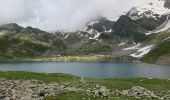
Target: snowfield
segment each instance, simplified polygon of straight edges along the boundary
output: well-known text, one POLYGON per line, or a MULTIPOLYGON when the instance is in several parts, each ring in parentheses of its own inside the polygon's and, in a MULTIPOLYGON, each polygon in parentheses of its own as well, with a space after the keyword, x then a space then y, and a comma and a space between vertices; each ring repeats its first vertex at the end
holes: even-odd
MULTIPOLYGON (((170 14, 170 9, 164 7, 165 0, 144 0, 144 1, 140 6, 136 7, 138 12, 138 14, 139 16, 143 14, 148 11, 151 11, 151 14, 144 14, 148 17, 152 17, 155 18, 154 14, 158 14, 160 16, 164 15, 168 15, 166 21, 161 25, 155 29, 144 34, 149 35, 154 33, 158 33, 168 30, 170 27, 170 22, 169 18, 170 19, 168 14, 170 14)), ((135 17, 134 19, 140 19, 140 17, 138 18, 135 17)))
POLYGON ((164 41, 169 40, 170 38, 170 37, 168 37, 163 40, 164 41))
POLYGON ((151 31, 147 33, 144 34, 149 35, 154 33, 158 33, 168 30, 170 27, 170 22, 169 18, 170 16, 168 15, 166 20, 163 24, 152 31, 151 31))
POLYGON ((136 50, 141 48, 138 48, 142 45, 139 43, 135 45, 127 48, 122 49, 125 50, 136 50))
POLYGON ((118 46, 122 46, 126 44, 126 42, 125 42, 118 44, 118 46))
POLYGON ((93 38, 90 37, 90 39, 96 39, 102 34, 98 32, 97 32, 93 38))
POLYGON ((169 9, 164 7, 164 5, 165 1, 163 0, 144 0, 144 3, 142 4, 138 7, 137 8, 138 12, 139 10, 139 15, 144 13, 145 12, 149 10, 153 12, 155 14, 163 15, 170 14, 170 10, 169 9))
POLYGON ((136 53, 130 54, 131 57, 140 58, 144 56, 144 55, 149 53, 153 47, 155 45, 148 45, 144 47, 141 47, 141 44, 139 43, 131 47, 125 48, 122 50, 137 50, 136 53))
POLYGON ((68 34, 63 38, 66 39, 68 38, 70 34, 68 34))
POLYGON ((146 54, 148 54, 154 45, 150 45, 146 46, 140 49, 135 53, 130 55, 131 56, 136 58, 140 58, 144 56, 146 54))

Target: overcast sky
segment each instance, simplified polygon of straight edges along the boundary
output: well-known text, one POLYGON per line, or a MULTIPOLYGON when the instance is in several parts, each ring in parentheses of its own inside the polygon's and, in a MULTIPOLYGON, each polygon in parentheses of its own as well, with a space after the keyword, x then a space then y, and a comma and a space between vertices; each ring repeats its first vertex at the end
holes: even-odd
POLYGON ((103 16, 113 20, 117 20, 118 17, 126 12, 131 8, 134 6, 137 6, 141 4, 143 0, 0 0, 0 24, 10 23, 14 22, 24 26, 31 26, 39 28, 48 31, 64 30, 65 31, 73 31, 81 28, 89 21, 99 16, 103 16))

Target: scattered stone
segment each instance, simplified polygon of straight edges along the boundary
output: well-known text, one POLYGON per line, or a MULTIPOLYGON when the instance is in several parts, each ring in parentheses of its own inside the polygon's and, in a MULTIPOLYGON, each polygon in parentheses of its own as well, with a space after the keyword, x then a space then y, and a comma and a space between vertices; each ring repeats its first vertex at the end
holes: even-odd
POLYGON ((0 100, 4 99, 5 98, 7 97, 5 96, 0 96, 0 100))
POLYGON ((100 85, 96 85, 96 88, 100 88, 100 85))
POLYGON ((68 87, 64 89, 69 92, 75 91, 74 92, 78 91, 77 90, 76 87, 68 87))
POLYGON ((80 83, 85 83, 84 77, 81 77, 80 83))
POLYGON ((139 86, 135 86, 131 88, 132 89, 122 91, 121 94, 125 96, 129 96, 138 98, 139 97, 152 98, 156 98, 154 99, 159 98, 159 97, 152 92, 151 91, 139 86))
MULTIPOLYGON (((103 86, 97 85, 91 88, 87 88, 81 87, 77 88, 76 85, 66 82, 60 83, 46 84, 40 81, 36 80, 12 80, 0 79, 0 100, 39 100, 43 100, 48 96, 55 96, 61 93, 68 92, 74 92, 85 93, 89 96, 92 96, 102 98, 108 98, 108 99, 112 97, 112 95, 116 95, 117 97, 121 96, 119 95, 130 96, 138 98, 150 98, 155 99, 170 100, 170 94, 170 93, 163 91, 166 93, 160 93, 163 94, 169 94, 169 95, 166 95, 161 98, 160 98, 151 91, 139 86, 135 86, 130 89, 122 91, 114 89, 109 89, 105 86, 103 86)), ((158 91, 155 93, 158 94, 158 91)))
POLYGON ((39 96, 39 94, 38 93, 34 93, 30 96, 33 98, 38 98, 39 96))
POLYGON ((111 91, 105 87, 107 86, 102 86, 100 89, 100 91, 104 97, 108 96, 109 95, 109 91, 111 91))
POLYGON ((109 94, 110 90, 105 87, 107 86, 101 86, 101 87, 98 85, 96 85, 96 88, 98 89, 93 90, 94 95, 98 97, 108 97, 108 96, 110 93, 109 94))
POLYGON ((170 95, 166 95, 162 97, 162 100, 170 100, 170 95))
POLYGON ((0 79, 0 100, 31 100, 44 100, 45 97, 49 95, 56 95, 65 92, 69 91, 70 92, 74 91, 78 91, 81 90, 77 88, 70 85, 68 84, 70 83, 54 84, 46 84, 40 81, 36 80, 12 80, 0 79))

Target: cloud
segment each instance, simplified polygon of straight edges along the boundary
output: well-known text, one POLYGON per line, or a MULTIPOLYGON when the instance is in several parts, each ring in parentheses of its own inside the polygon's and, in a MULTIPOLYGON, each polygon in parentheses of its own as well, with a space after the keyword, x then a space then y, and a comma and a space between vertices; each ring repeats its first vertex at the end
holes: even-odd
POLYGON ((0 0, 0 15, 1 13, 0 20, 0 24, 8 23, 13 22, 19 23, 20 25, 37 27, 44 30, 49 31, 55 31, 59 30, 66 31, 74 31, 81 28, 89 21, 99 16, 103 16, 111 19, 116 20, 119 16, 128 11, 131 7, 135 5, 139 5, 142 0, 0 0))

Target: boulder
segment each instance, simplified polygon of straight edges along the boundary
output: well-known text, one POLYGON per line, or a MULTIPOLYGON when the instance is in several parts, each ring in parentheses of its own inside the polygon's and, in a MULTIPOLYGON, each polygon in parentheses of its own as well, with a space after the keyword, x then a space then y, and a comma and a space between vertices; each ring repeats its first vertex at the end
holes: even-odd
POLYGON ((139 86, 135 86, 131 88, 132 89, 122 91, 121 94, 125 96, 139 97, 150 98, 158 98, 158 96, 156 95, 151 91, 139 86))

